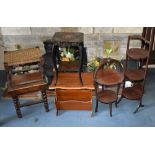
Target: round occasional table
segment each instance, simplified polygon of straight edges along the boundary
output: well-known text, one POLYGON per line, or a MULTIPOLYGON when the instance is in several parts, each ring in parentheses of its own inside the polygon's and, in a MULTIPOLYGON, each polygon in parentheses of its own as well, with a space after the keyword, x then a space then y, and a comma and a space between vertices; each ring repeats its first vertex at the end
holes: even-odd
POLYGON ((112 103, 116 102, 115 103, 116 108, 117 106, 118 95, 120 87, 120 86, 124 79, 123 67, 121 63, 117 60, 109 58, 110 59, 103 59, 100 65, 96 71, 94 75, 95 92, 96 94, 96 107, 95 112, 99 111, 98 110, 98 101, 100 101, 102 103, 109 104, 110 112, 110 116, 112 116, 112 103))

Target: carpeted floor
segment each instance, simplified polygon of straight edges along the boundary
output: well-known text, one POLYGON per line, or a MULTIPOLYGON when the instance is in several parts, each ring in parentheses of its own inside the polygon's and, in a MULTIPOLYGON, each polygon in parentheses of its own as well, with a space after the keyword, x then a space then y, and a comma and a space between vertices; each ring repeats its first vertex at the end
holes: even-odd
MULTIPOLYGON (((57 118, 53 102, 53 98, 49 98, 50 112, 46 113, 42 104, 26 107, 22 109, 23 117, 22 119, 18 119, 16 116, 14 107, 11 100, 7 99, 0 99, 0 126, 11 127, 25 127, 23 126, 30 127, 65 127, 69 126, 70 127, 102 127, 106 126, 119 127, 148 127, 155 126, 155 69, 149 69, 146 85, 146 92, 143 98, 143 103, 145 107, 140 109, 140 110, 137 114, 133 114, 133 112, 138 105, 138 101, 131 101, 124 99, 121 101, 117 110, 113 104, 113 115, 112 119, 109 115, 109 106, 105 105, 99 104, 99 110, 96 114, 95 112, 93 117, 90 117, 90 111, 60 111, 57 118)), ((95 99, 93 99, 93 103, 95 103, 95 99)))

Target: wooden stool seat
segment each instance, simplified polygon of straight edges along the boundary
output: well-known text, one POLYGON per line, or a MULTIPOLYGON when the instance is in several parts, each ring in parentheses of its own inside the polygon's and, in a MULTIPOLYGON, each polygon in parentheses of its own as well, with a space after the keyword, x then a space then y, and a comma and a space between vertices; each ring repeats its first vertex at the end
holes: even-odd
POLYGON ((149 55, 149 51, 141 48, 131 48, 127 50, 127 54, 129 58, 130 56, 130 58, 135 60, 144 59, 148 57, 149 55))
POLYGON ((46 87, 46 83, 42 80, 38 81, 37 83, 37 81, 32 83, 22 84, 13 85, 11 88, 9 85, 8 89, 8 93, 14 96, 24 94, 28 92, 30 93, 33 92, 44 89, 46 87))
POLYGON ((142 98, 144 91, 143 90, 143 86, 140 84, 136 84, 138 85, 133 85, 135 86, 131 87, 124 88, 122 93, 123 97, 124 97, 130 100, 137 100, 141 98, 142 98))
POLYGON ((127 77, 129 80, 134 81, 139 81, 144 79, 144 77, 145 73, 143 69, 130 69, 126 70, 124 74, 126 78, 127 77))
POLYGON ((107 104, 112 103, 117 101, 117 93, 115 91, 109 90, 103 90, 99 92, 98 92, 97 96, 98 94, 98 100, 102 102, 107 104))

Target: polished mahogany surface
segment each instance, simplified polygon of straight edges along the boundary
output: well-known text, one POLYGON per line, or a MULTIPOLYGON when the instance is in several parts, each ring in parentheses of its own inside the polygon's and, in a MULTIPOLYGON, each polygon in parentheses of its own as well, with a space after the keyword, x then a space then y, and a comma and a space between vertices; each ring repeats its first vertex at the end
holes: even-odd
POLYGON ((142 85, 141 84, 137 84, 132 87, 130 87, 124 88, 122 93, 123 97, 124 97, 131 100, 137 100, 141 98, 142 98, 143 94, 144 94, 144 90, 142 85))
POLYGON ((139 81, 144 79, 145 71, 142 69, 129 69, 125 71, 125 78, 126 76, 129 80, 134 81, 139 81))
POLYGON ((96 75, 96 82, 100 83, 98 84, 109 85, 113 85, 122 83, 122 82, 124 78, 124 77, 123 73, 119 73, 119 72, 110 68, 106 68, 108 69, 100 70, 98 71, 96 75))
POLYGON ((79 79, 78 74, 77 72, 60 72, 59 74, 59 78, 57 82, 57 85, 55 85, 56 76, 55 78, 55 75, 52 83, 49 87, 49 89, 54 89, 58 88, 63 89, 90 89, 92 90, 96 88, 94 88, 93 79, 93 73, 91 72, 86 72, 82 73, 83 85, 81 85, 81 83, 79 79))
POLYGON ((141 48, 131 48, 127 50, 127 55, 131 58, 135 60, 144 59, 148 57, 149 55, 149 51, 141 48))
POLYGON ((116 101, 117 99, 117 95, 115 91, 111 90, 103 90, 99 92, 98 93, 98 97, 99 101, 104 102, 102 103, 107 103, 108 104, 116 101))

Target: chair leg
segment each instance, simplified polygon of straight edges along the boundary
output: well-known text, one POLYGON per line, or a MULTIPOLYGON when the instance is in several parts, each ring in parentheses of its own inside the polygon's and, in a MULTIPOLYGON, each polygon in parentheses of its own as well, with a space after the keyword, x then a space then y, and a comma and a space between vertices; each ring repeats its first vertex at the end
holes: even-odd
POLYGON ((47 97, 46 90, 44 91, 42 91, 42 97, 44 101, 44 107, 46 112, 50 111, 49 110, 48 102, 47 97))
POLYGON ((14 106, 15 106, 16 113, 18 117, 18 118, 22 118, 22 114, 20 109, 20 105, 18 97, 13 97, 14 106))
POLYGON ((96 105, 95 112, 99 111, 98 110, 98 99, 96 97, 96 105))
POLYGON ((142 103, 142 99, 140 99, 140 102, 137 108, 134 112, 134 114, 138 112, 138 111, 141 107, 145 107, 144 106, 142 103))
POLYGON ((109 103, 110 115, 111 118, 112 116, 112 103, 109 103))
POLYGON ((116 101, 118 106, 119 102, 120 103, 123 97, 121 94, 121 97, 116 101))

